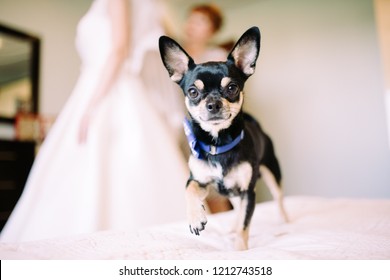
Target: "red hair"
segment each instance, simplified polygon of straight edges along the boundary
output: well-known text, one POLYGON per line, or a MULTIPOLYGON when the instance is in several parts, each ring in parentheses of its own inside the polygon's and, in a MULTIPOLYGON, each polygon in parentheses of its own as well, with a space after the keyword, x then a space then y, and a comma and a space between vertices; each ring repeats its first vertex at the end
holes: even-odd
POLYGON ((203 5, 198 5, 193 7, 190 11, 191 13, 196 12, 202 13, 203 14, 207 16, 212 24, 213 30, 215 32, 219 31, 222 26, 223 22, 223 18, 221 10, 217 6, 210 4, 201 4, 203 5))

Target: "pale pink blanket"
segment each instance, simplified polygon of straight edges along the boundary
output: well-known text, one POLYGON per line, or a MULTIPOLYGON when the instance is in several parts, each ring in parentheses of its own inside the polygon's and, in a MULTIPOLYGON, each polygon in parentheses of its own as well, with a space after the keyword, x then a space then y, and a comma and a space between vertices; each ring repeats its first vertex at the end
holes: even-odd
POLYGON ((229 232, 235 216, 233 211, 215 215, 210 215, 206 229, 198 236, 191 235, 185 221, 178 223, 129 232, 108 231, 73 237, 21 243, 0 243, 0 259, 159 259, 321 259, 390 259, 390 200, 330 198, 293 196, 285 198, 286 208, 290 216, 291 222, 287 224, 282 223, 276 206, 273 202, 259 203, 256 208, 251 227, 248 251, 234 251, 233 246, 233 234, 229 232))

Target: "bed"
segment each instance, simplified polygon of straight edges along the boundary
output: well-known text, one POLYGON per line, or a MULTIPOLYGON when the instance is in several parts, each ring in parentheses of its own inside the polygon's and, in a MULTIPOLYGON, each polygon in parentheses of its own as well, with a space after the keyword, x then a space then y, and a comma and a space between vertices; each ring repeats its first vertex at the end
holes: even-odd
POLYGON ((276 205, 272 202, 265 202, 257 205, 252 222, 249 241, 249 251, 234 251, 233 246, 233 235, 230 231, 234 216, 234 211, 209 215, 207 227, 199 236, 190 235, 186 221, 129 232, 123 231, 106 231, 71 237, 21 243, 0 243, 0 259, 92 259, 118 259, 157 260, 167 259, 174 260, 182 259, 186 260, 195 259, 199 260, 216 259, 267 259, 271 260, 308 259, 344 259, 361 259, 390 260, 390 199, 358 199, 291 196, 285 198, 286 208, 290 216, 291 222, 286 224, 281 221, 276 205))

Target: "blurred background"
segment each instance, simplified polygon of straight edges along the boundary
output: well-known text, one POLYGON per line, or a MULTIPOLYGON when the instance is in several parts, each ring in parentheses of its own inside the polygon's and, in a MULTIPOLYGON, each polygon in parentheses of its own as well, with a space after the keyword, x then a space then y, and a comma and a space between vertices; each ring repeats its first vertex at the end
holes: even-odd
MULTIPOLYGON (((380 198, 390 198, 390 151, 386 108, 386 90, 390 88, 386 70, 389 65, 388 54, 390 47, 386 48, 390 34, 389 0, 330 0, 326 1, 314 0, 215 0, 211 2, 219 5, 225 16, 224 26, 216 38, 216 43, 237 39, 248 28, 256 24, 261 30, 262 36, 261 49, 256 72, 247 82, 245 108, 259 119, 264 129, 273 139, 281 164, 284 177, 283 183, 286 195, 307 195, 380 198)), ((74 46, 77 23, 91 4, 92 0, 34 0, 0 0, 0 22, 36 35, 41 38, 39 113, 56 116, 72 91, 79 73, 80 62, 74 46)), ((194 4, 208 1, 184 0, 164 0, 177 38, 180 38, 180 32, 188 10, 194 4)), ((269 199, 268 190, 259 184, 258 190, 263 200, 269 199)))

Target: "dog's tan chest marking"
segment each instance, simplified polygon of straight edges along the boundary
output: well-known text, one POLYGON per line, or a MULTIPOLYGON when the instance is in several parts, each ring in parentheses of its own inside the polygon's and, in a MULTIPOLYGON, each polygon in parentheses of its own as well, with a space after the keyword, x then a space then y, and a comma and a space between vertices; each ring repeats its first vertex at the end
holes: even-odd
POLYGON ((247 162, 243 162, 238 165, 234 167, 224 176, 222 168, 219 164, 215 165, 210 164, 206 161, 197 159, 191 155, 189 162, 189 166, 193 176, 195 180, 202 184, 209 184, 215 181, 222 181, 226 189, 232 189, 238 187, 242 192, 247 190, 251 180, 253 171, 251 165, 247 162))
POLYGON ((248 190, 249 184, 252 178, 252 172, 253 174, 252 166, 248 163, 250 162, 243 162, 241 163, 230 170, 223 180, 225 188, 228 189, 235 188, 233 187, 237 187, 241 190, 239 191, 244 191, 248 190))
POLYGON ((196 158, 192 155, 189 160, 189 167, 195 180, 202 184, 208 184, 216 180, 222 180, 223 176, 223 172, 222 168, 219 164, 215 165, 211 165, 206 161, 200 160, 196 158))

